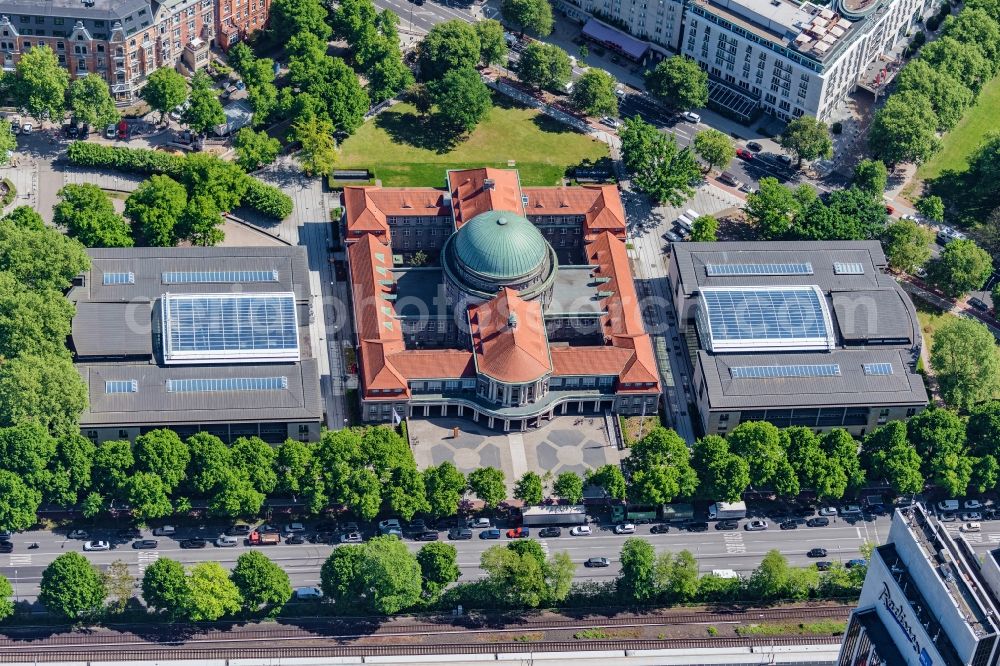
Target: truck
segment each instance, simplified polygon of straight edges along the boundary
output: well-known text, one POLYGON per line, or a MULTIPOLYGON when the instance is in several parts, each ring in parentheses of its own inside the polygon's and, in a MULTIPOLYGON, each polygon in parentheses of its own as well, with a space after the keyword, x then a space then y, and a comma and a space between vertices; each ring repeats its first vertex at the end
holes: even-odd
POLYGON ((566 525, 581 525, 587 523, 587 515, 584 505, 538 505, 525 507, 522 511, 523 526, 566 525))
POLYGON ((612 522, 618 523, 622 522, 641 523, 648 523, 656 520, 658 516, 658 512, 656 506, 651 506, 623 504, 612 505, 612 522))
POLYGON ((714 503, 709 507, 708 516, 710 520, 741 519, 746 517, 747 511, 745 502, 741 501, 737 502, 718 502, 714 503))
POLYGON ((692 504, 688 503, 665 504, 662 509, 662 517, 665 522, 693 520, 694 516, 694 508, 692 504))
POLYGON ((281 540, 280 534, 276 533, 262 533, 256 530, 254 530, 249 536, 247 541, 249 545, 276 545, 280 544, 281 540))

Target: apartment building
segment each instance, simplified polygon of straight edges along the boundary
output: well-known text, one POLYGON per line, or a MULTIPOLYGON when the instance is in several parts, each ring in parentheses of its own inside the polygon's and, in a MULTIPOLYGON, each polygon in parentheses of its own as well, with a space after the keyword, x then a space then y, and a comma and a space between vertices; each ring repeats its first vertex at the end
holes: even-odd
POLYGON ((216 33, 217 45, 224 50, 228 51, 233 45, 266 26, 269 16, 270 0, 217 0, 216 25, 216 33))
MULTIPOLYGON (((892 65, 892 51, 907 41, 918 28, 918 20, 937 10, 939 0, 834 0, 825 6, 790 0, 558 0, 566 14, 579 20, 598 18, 649 42, 652 50, 668 49, 695 59, 711 76, 710 100, 750 118, 749 109, 761 110, 785 121, 805 114, 827 120, 838 104, 869 78, 892 65)), ((604 26, 605 32, 615 30, 613 26, 604 26)))
POLYGON ((116 100, 125 103, 134 100, 149 75, 159 67, 180 67, 181 71, 191 72, 208 64, 210 46, 214 38, 216 0, 44 0, 0 0, 0 48, 4 71, 13 71, 22 54, 36 46, 50 46, 73 78, 95 74, 106 79, 116 100))

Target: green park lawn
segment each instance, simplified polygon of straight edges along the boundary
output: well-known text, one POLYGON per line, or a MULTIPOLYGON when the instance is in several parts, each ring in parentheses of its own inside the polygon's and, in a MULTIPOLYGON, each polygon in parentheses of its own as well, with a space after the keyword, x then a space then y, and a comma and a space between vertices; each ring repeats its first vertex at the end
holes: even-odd
POLYGON ((336 169, 367 168, 387 187, 416 186, 443 187, 446 169, 481 167, 506 167, 513 160, 524 186, 546 186, 559 184, 567 169, 586 160, 594 162, 609 155, 607 145, 574 131, 534 110, 513 106, 495 96, 493 110, 469 136, 455 140, 438 128, 432 119, 421 119, 410 104, 400 102, 368 122, 343 143, 336 169))
POLYGON ((1000 76, 988 83, 982 90, 976 104, 966 112, 956 127, 943 137, 942 149, 918 169, 916 178, 926 181, 935 179, 945 170, 965 171, 967 167, 967 158, 982 142, 988 132, 997 130, 997 110, 1000 106, 1000 76))

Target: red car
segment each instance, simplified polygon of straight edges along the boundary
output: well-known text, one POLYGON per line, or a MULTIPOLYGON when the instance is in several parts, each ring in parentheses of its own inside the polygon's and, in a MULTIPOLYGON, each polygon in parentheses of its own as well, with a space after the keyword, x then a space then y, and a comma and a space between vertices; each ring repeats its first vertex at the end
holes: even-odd
POLYGON ((527 538, 529 535, 529 528, 525 527, 519 527, 517 528, 511 529, 506 532, 506 537, 512 539, 527 538))
POLYGON ((886 204, 885 206, 885 210, 887 214, 892 215, 895 211, 894 207, 891 205, 886 204))
POLYGON ((750 161, 756 158, 755 157, 754 154, 748 150, 742 148, 736 149, 736 155, 740 158, 747 161, 750 161))
POLYGON ((128 125, 125 120, 121 120, 117 127, 117 133, 118 139, 122 140, 126 140, 128 137, 128 125))

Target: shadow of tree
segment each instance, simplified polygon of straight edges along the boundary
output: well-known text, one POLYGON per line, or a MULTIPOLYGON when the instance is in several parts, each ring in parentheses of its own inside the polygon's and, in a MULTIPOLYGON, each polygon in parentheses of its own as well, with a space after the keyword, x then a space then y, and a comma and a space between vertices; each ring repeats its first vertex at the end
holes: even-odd
POLYGON ((453 150, 464 136, 462 132, 456 132, 454 128, 447 126, 437 114, 422 117, 412 113, 396 111, 389 109, 376 116, 376 126, 386 132, 394 142, 432 151, 438 154, 445 154, 453 150))
POLYGON ((532 121, 539 130, 543 132, 561 134, 575 133, 576 131, 567 125, 543 113, 539 113, 533 117, 532 121))

